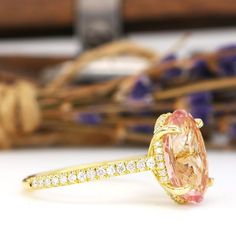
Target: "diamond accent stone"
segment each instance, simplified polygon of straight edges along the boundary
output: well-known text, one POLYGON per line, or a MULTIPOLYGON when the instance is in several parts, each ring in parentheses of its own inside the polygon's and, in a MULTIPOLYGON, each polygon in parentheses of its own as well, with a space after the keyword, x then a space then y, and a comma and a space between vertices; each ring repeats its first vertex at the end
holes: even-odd
POLYGON ((59 179, 59 180, 62 185, 66 184, 68 180, 66 174, 65 176, 64 174, 60 176, 59 179))
POLYGON ((38 181, 38 187, 41 188, 43 187, 44 183, 43 179, 40 178, 38 181))
POLYGON ((165 164, 162 162, 161 162, 157 163, 158 170, 159 169, 164 169, 165 168, 165 164))
POLYGON ((94 169, 89 169, 87 172, 87 178, 91 180, 94 180, 96 176, 96 173, 94 169))
POLYGON ((159 155, 156 156, 157 161, 163 161, 164 160, 164 156, 159 154, 159 155))
POLYGON ((133 172, 135 171, 136 167, 136 166, 134 161, 130 161, 128 162, 126 167, 128 171, 132 173, 133 172))
POLYGON ((70 173, 68 177, 68 179, 70 183, 74 183, 76 180, 76 175, 74 173, 70 173))
POLYGON ((117 172, 120 174, 124 174, 124 173, 126 169, 125 165, 123 164, 125 163, 118 163, 117 166, 117 172))
POLYGON ((44 185, 47 187, 50 187, 51 186, 51 182, 50 178, 47 177, 44 181, 44 185))
POLYGON ((33 188, 37 188, 38 187, 38 183, 37 179, 34 179, 32 182, 32 186, 33 188))
POLYGON ((106 175, 106 171, 103 167, 99 167, 97 170, 97 173, 98 177, 102 178, 106 175))
POLYGON ((163 176, 161 177, 160 178, 160 182, 163 183, 167 183, 169 179, 168 176, 163 176))
POLYGON ((159 173, 160 176, 166 176, 167 174, 167 173, 166 169, 162 169, 164 170, 160 170, 159 173))
POLYGON ((116 171, 114 166, 112 165, 111 165, 107 167, 107 173, 109 176, 113 176, 114 175, 116 171))
POLYGON ((137 168, 141 171, 143 171, 145 169, 146 165, 145 160, 141 159, 143 160, 139 160, 137 163, 137 168))
POLYGON ((155 148, 157 155, 163 155, 163 148, 161 147, 156 147, 156 150, 155 148))
POLYGON ((59 180, 57 176, 54 176, 52 179, 52 185, 57 186, 59 184, 59 180))
POLYGON ((77 175, 77 177, 80 182, 84 182, 86 179, 86 175, 84 171, 79 171, 77 175))
POLYGON ((157 147, 161 147, 162 149, 163 145, 163 144, 161 140, 157 141, 156 140, 155 146, 157 147))
POLYGON ((154 168, 156 164, 154 158, 148 158, 146 162, 147 167, 151 169, 153 169, 154 168))

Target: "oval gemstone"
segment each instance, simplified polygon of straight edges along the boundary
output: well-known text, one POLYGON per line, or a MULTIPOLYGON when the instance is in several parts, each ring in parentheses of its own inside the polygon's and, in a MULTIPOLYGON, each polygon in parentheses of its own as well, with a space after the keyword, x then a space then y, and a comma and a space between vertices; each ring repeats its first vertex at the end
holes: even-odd
POLYGON ((164 155, 168 174, 172 185, 178 187, 182 187, 188 185, 192 185, 192 190, 186 194, 180 196, 184 201, 196 203, 201 201, 207 188, 208 178, 208 168, 206 156, 206 152, 204 142, 199 128, 197 128, 196 123, 192 116, 184 110, 176 110, 166 119, 165 124, 168 125, 175 125, 179 127, 182 133, 178 134, 168 134, 163 137, 164 155))

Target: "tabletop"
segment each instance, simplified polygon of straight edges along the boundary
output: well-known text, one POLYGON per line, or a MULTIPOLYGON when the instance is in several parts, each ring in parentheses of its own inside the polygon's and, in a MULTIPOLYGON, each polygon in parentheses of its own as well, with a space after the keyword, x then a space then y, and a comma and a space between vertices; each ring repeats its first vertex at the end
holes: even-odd
POLYGON ((21 234, 26 236, 31 235, 63 235, 68 234, 83 235, 119 235, 123 234, 142 235, 151 234, 160 235, 164 234, 181 235, 185 234, 198 235, 202 233, 214 235, 220 232, 229 235, 235 235, 236 231, 234 224, 236 205, 236 173, 235 169, 236 163, 235 152, 215 151, 208 151, 210 176, 214 177, 215 183, 207 192, 203 202, 196 205, 179 205, 175 203, 168 197, 155 179, 151 172, 138 173, 130 175, 117 177, 112 179, 92 182, 83 184, 37 191, 29 193, 23 190, 21 181, 25 176, 36 172, 97 161, 117 159, 127 156, 146 153, 147 149, 141 148, 81 148, 79 149, 38 149, 28 150, 6 151, 0 153, 0 181, 1 191, 0 198, 1 220, 0 235, 12 235, 21 234))

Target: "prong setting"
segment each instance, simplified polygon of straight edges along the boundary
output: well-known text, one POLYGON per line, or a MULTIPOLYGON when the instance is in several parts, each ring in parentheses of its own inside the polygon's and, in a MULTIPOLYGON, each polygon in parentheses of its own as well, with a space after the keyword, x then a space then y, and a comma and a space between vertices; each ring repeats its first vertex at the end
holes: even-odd
POLYGON ((203 123, 202 119, 198 118, 196 118, 194 119, 197 126, 197 128, 199 128, 203 127, 204 123, 203 123))
POLYGON ((178 196, 186 194, 191 191, 193 187, 191 185, 187 185, 182 187, 174 187, 170 184, 163 184, 162 187, 169 193, 173 195, 177 195, 178 196))
POLYGON ((209 187, 213 186, 214 182, 214 178, 208 178, 208 184, 207 182, 208 187, 209 187))
POLYGON ((154 135, 153 137, 153 141, 151 142, 156 142, 161 139, 164 135, 169 134, 179 134, 181 131, 178 126, 174 125, 170 125, 172 126, 163 126, 156 130, 154 135))

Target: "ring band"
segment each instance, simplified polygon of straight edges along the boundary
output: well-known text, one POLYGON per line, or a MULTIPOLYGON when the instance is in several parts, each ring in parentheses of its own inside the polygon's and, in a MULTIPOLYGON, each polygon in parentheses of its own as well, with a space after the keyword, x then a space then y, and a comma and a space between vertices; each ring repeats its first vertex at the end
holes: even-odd
POLYGON ((167 173, 164 167, 164 161, 162 156, 160 156, 160 161, 156 158, 144 155, 120 160, 100 162, 86 165, 75 166, 70 168, 66 168, 45 172, 40 173, 30 176, 23 180, 24 185, 28 189, 40 189, 56 187, 87 182, 107 178, 135 173, 153 170, 156 166, 160 166, 162 170, 163 176, 163 181, 167 178, 167 173))
POLYGON ((191 115, 185 111, 181 110, 177 110, 174 112, 161 115, 157 120, 155 125, 153 137, 151 141, 147 155, 133 157, 126 159, 96 163, 44 172, 29 176, 23 180, 24 187, 29 190, 36 190, 71 185, 123 175, 147 171, 152 171, 158 181, 171 198, 178 203, 201 202, 208 186, 212 185, 213 179, 208 177, 208 167, 204 143, 199 129, 204 125, 201 119, 193 119, 191 115))

